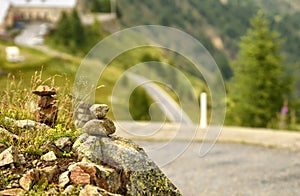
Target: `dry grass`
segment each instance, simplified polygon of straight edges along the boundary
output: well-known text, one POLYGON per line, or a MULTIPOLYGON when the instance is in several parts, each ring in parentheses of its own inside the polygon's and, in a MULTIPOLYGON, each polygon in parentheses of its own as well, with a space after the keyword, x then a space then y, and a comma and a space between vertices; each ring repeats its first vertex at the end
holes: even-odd
POLYGON ((1 92, 0 109, 0 127, 4 128, 19 137, 19 139, 15 139, 6 134, 1 134, 0 141, 3 144, 8 147, 12 145, 18 147, 19 150, 26 155, 40 155, 44 152, 41 148, 46 141, 54 141, 61 137, 69 137, 74 141, 78 133, 74 126, 72 113, 72 98, 70 95, 70 86, 68 80, 66 79, 65 85, 59 88, 55 86, 55 79, 62 76, 55 75, 55 76, 42 80, 42 71, 38 71, 32 76, 30 86, 29 88, 24 88, 23 80, 12 75, 8 75, 7 85, 5 90, 1 92), (5 121, 5 117, 12 118, 18 120, 28 119, 33 120, 34 118, 33 114, 37 106, 38 96, 33 94, 32 91, 40 85, 47 85, 51 87, 55 87, 58 91, 57 96, 59 108, 58 118, 53 128, 49 129, 50 128, 40 129, 42 128, 26 129, 18 128, 13 123, 5 121))

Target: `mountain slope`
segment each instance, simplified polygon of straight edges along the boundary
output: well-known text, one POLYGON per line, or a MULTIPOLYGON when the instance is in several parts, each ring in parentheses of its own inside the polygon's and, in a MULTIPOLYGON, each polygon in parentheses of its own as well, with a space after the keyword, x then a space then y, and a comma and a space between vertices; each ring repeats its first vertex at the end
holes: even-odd
POLYGON ((298 21, 300 14, 300 0, 291 1, 287 0, 276 0, 271 2, 263 0, 250 0, 246 1, 232 0, 203 0, 199 1, 191 0, 166 0, 162 1, 158 0, 139 1, 139 0, 118 1, 122 14, 121 22, 124 26, 128 27, 140 25, 155 24, 170 26, 178 28, 192 35, 203 43, 203 44, 212 54, 223 73, 223 76, 228 79, 232 74, 230 67, 228 66, 228 62, 234 59, 238 51, 238 45, 241 36, 245 34, 249 25, 249 20, 259 9, 263 9, 271 22, 271 28, 280 32, 285 41, 283 48, 283 52, 286 58, 286 62, 290 64, 298 63, 300 61, 298 55, 300 47, 298 43, 300 43, 300 26, 298 21))

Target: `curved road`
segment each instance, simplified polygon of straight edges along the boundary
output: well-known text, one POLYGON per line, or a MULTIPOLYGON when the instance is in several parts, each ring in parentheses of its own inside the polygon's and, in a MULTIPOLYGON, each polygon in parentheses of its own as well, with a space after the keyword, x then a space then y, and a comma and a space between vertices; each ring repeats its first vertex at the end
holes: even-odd
POLYGON ((160 104, 158 104, 160 108, 165 114, 172 122, 187 124, 193 124, 192 120, 188 117, 186 113, 182 110, 174 100, 157 85, 150 80, 146 78, 140 76, 133 73, 128 74, 128 76, 132 79, 138 84, 142 85, 151 97, 160 104))
MULTIPOLYGON (((238 144, 217 143, 211 152, 202 158, 198 156, 200 147, 200 143, 193 143, 183 154, 167 165, 163 166, 161 169, 181 191, 183 195, 191 196, 206 195, 212 196, 217 195, 259 195, 273 195, 299 195, 300 191, 300 153, 281 149, 272 149, 263 147, 238 144)), ((137 142, 147 149, 155 149, 155 146, 163 146, 161 142, 137 142)), ((174 151, 178 151, 186 146, 186 143, 178 141, 172 143, 174 151)), ((157 161, 166 155, 157 153, 152 153, 152 160, 157 161)))

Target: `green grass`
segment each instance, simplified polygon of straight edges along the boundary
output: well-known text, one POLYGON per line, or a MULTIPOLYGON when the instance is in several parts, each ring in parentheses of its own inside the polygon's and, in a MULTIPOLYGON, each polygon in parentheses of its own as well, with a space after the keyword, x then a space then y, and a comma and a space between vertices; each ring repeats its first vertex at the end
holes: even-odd
MULTIPOLYGON (((62 97, 68 94, 69 98, 67 101, 71 101, 72 89, 77 69, 81 63, 82 57, 78 56, 72 56, 72 54, 55 56, 50 52, 46 54, 38 50, 24 47, 20 47, 21 55, 25 56, 26 60, 20 63, 10 63, 5 60, 5 47, 12 45, 12 43, 0 42, 0 60, 1 66, 0 68, 9 73, 10 77, 4 76, 0 77, 0 92, 4 90, 11 91, 8 87, 12 78, 14 78, 15 82, 22 81, 15 85, 17 85, 19 89, 26 89, 27 91, 31 91, 35 88, 32 85, 32 77, 36 71, 42 71, 42 75, 40 76, 40 80, 49 85, 50 84, 54 86, 59 87, 58 92, 58 96, 63 93, 62 97)), ((171 61, 170 56, 168 53, 159 48, 143 47, 126 52, 115 58, 105 69, 98 82, 98 86, 103 85, 104 87, 95 91, 95 102, 108 104, 111 107, 111 97, 113 89, 117 80, 121 77, 125 70, 144 61, 149 61, 153 60, 167 63, 171 61)), ((205 84, 200 79, 195 77, 180 69, 188 78, 195 88, 194 90, 197 96, 205 88, 205 84)), ((170 91, 166 90, 167 93, 176 99, 176 96, 170 91)), ((112 112, 108 112, 108 117, 114 119, 112 112)), ((144 70, 144 73, 148 74, 149 70, 144 70)), ((61 110, 66 111, 63 106, 61 110)), ((193 114, 189 115, 193 117, 193 114)))

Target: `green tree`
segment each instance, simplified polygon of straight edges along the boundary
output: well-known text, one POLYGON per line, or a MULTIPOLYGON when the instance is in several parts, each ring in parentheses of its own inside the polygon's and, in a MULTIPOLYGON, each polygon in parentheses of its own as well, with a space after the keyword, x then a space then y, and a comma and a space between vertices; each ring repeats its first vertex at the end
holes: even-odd
POLYGON ((54 37, 53 37, 56 43, 59 44, 66 46, 69 46, 69 42, 71 34, 70 27, 70 19, 67 13, 66 12, 62 12, 60 18, 60 19, 57 24, 56 29, 54 33, 54 37))
POLYGON ((70 23, 71 37, 68 39, 72 40, 72 44, 71 47, 75 50, 84 46, 85 42, 85 32, 84 27, 82 24, 77 11, 78 10, 74 9, 73 10, 70 17, 70 23))
POLYGON ((151 118, 149 114, 149 108, 151 104, 151 101, 143 87, 137 87, 132 93, 129 100, 129 110, 134 120, 151 120, 151 118))
POLYGON ((232 105, 233 105, 230 111, 231 120, 237 125, 259 127, 266 127, 276 120, 279 111, 283 103, 284 97, 290 93, 290 83, 285 76, 285 69, 283 65, 283 60, 280 54, 281 41, 279 38, 279 34, 270 30, 268 21, 264 18, 263 14, 260 10, 255 17, 251 20, 251 26, 246 35, 241 38, 240 49, 237 60, 232 65, 234 73, 231 83, 230 94, 232 105))
POLYGON ((91 11, 94 12, 110 12, 111 10, 111 4, 110 0, 93 0, 91 3, 91 11))

